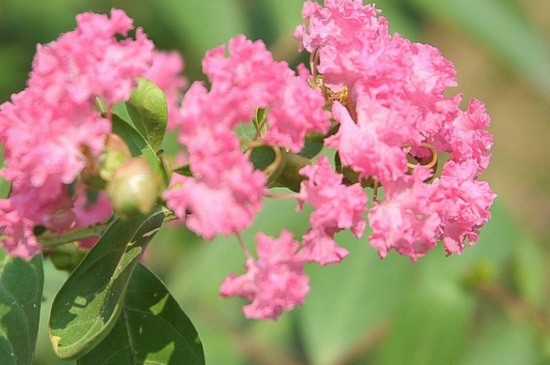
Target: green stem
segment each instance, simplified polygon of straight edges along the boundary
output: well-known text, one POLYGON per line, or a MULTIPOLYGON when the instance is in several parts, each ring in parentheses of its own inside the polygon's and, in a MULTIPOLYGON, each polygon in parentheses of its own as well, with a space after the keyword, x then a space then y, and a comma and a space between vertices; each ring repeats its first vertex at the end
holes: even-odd
MULTIPOLYGON (((38 236, 37 237, 38 242, 45 248, 53 247, 81 240, 94 236, 101 236, 103 233, 117 217, 114 215, 105 220, 90 226, 80 227, 64 233, 58 234, 48 231, 38 236)), ((177 216, 170 210, 166 209, 165 214, 164 223, 166 223, 177 219, 177 216)))
POLYGON ((96 224, 89 226, 77 228, 62 234, 57 234, 47 230, 46 232, 37 237, 38 242, 45 248, 57 246, 85 239, 94 236, 100 236, 114 220, 113 216, 96 224))

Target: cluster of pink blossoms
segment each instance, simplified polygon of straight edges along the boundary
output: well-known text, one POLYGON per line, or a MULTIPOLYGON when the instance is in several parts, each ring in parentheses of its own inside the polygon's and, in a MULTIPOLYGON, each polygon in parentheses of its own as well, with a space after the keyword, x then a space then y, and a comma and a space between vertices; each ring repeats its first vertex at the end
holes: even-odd
POLYGON ((0 229, 3 234, 0 243, 11 255, 28 258, 40 252, 41 248, 34 233, 35 227, 41 226, 53 232, 61 232, 109 217, 111 210, 110 205, 101 192, 96 207, 93 200, 87 201, 84 189, 78 182, 78 176, 89 162, 104 150, 105 136, 111 132, 111 121, 99 113, 95 98, 100 98, 109 105, 128 100, 137 76, 147 76, 165 87, 171 101, 175 103, 176 90, 185 85, 185 79, 178 76, 184 66, 180 57, 154 50, 153 44, 138 27, 134 39, 127 38, 128 32, 133 28, 131 19, 121 10, 112 9, 110 16, 88 13, 77 15, 78 27, 73 31, 64 34, 57 40, 46 45, 38 45, 26 90, 12 96, 12 101, 0 105, 0 141, 4 148, 5 167, 1 172, 3 177, 11 183, 11 193, 7 199, 0 199, 0 229), (73 184, 74 193, 69 193, 68 184, 73 184), (119 36, 126 37, 118 41, 119 36))
POLYGON ((277 239, 258 235, 258 260, 253 259, 247 252, 246 273, 241 276, 230 275, 221 286, 222 296, 240 296, 252 302, 243 309, 248 318, 276 319, 281 313, 303 302, 308 286, 301 266, 306 262, 316 262, 322 265, 339 262, 349 253, 334 241, 335 233, 348 228, 359 239, 366 229, 365 212, 371 227, 370 242, 382 258, 392 249, 414 261, 443 241, 447 254, 460 253, 464 247, 476 243, 480 229, 490 218, 489 209, 495 197, 487 183, 477 179, 488 165, 492 137, 485 129, 490 121, 481 102, 472 100, 466 113, 460 110, 461 95, 445 97, 446 88, 456 86, 454 66, 434 47, 409 41, 398 34, 389 34, 387 21, 374 6, 362 4, 360 0, 326 0, 324 7, 308 0, 302 14, 309 24, 299 26, 294 34, 302 49, 312 53, 312 74, 307 81, 313 88, 305 89, 307 74, 303 68, 295 77, 285 63, 274 62, 262 43, 246 41, 241 35, 230 41, 228 58, 223 47, 208 52, 202 65, 212 84, 209 93, 202 84, 194 84, 185 97, 181 109, 180 142, 187 148, 193 177, 176 177, 165 196, 169 206, 196 232, 206 237, 237 232, 249 226, 255 213, 259 210, 266 180, 241 153, 242 148, 234 131, 238 123, 249 123, 258 108, 267 110, 267 128, 258 132, 257 138, 266 144, 297 153, 303 146, 304 137, 313 132, 325 134, 324 145, 336 150, 339 168, 335 172, 325 155, 300 170, 303 180, 296 196, 299 210, 306 203, 315 208, 310 218, 311 227, 298 245, 286 231, 277 239), (384 190, 384 196, 367 207, 366 186, 384 190), (441 153, 449 155, 439 177, 434 176, 441 153))
POLYGON ((189 229, 206 238, 236 234, 250 227, 272 185, 293 188, 298 211, 306 204, 311 205, 310 228, 299 241, 284 229, 279 238, 257 234, 257 260, 247 251, 246 274, 228 276, 219 290, 223 296, 240 296, 252 302, 243 309, 248 318, 277 319, 281 313, 303 303, 309 287, 303 268, 306 261, 324 265, 341 261, 349 252, 335 242, 335 234, 347 229, 360 239, 370 223, 370 243, 383 258, 391 249, 415 261, 442 241, 448 254, 461 253, 466 246, 476 244, 480 229, 488 220, 495 195, 479 177, 488 165, 493 137, 486 130, 490 120, 481 101, 471 100, 467 112, 459 109, 462 96, 446 97, 443 92, 456 85, 454 66, 435 48, 389 34, 387 21, 373 5, 363 5, 360 0, 325 0, 324 6, 309 1, 304 4, 303 15, 308 24, 299 26, 294 34, 302 49, 311 53, 311 71, 300 65, 296 74, 285 62, 277 62, 261 41, 252 42, 241 35, 206 53, 202 67, 210 82, 210 89, 198 81, 192 84, 178 108, 180 91, 187 83, 179 74, 184 62, 177 54, 158 53, 139 28, 134 39, 117 40, 116 35, 126 36, 133 23, 121 10, 113 10, 110 17, 84 13, 77 18, 78 28, 50 44, 38 47, 27 89, 0 107, 0 141, 4 145, 6 165, 1 174, 13 184, 9 198, 0 200, 1 245, 12 254, 27 258, 40 251, 33 229, 39 225, 55 233, 93 223, 111 214, 110 203, 101 192, 95 205, 79 193, 79 176, 88 162, 102 152, 112 123, 96 110, 96 97, 110 105, 128 99, 137 76, 148 77, 166 92, 169 104, 169 129, 177 129, 179 143, 184 147, 189 173, 174 173, 169 187, 162 193, 167 205, 189 229), (322 140, 325 146, 336 151, 334 169, 325 155, 311 161, 300 155, 307 142, 322 140), (259 170, 250 158, 255 148, 272 147, 276 157, 269 169, 259 170), (255 135, 245 140, 237 132, 243 128, 255 128, 255 135), (449 154, 438 177, 436 173, 439 154, 449 154), (374 195, 370 202, 366 191, 371 187, 374 195))

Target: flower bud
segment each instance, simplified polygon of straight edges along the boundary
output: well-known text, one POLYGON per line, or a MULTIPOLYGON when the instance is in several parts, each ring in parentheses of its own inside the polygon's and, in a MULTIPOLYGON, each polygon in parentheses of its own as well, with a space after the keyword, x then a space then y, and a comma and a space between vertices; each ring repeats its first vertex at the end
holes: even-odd
POLYGON ((143 214, 148 214, 154 207, 158 199, 161 183, 159 176, 154 173, 146 159, 142 157, 134 157, 123 163, 112 175, 110 180, 107 184, 106 191, 112 203, 115 212, 123 219, 128 219, 133 216, 143 214))
POLYGON ((99 174, 102 179, 107 182, 111 180, 113 173, 126 161, 131 158, 131 151, 123 139, 115 134, 110 134, 106 137, 105 146, 105 150, 99 155, 98 162, 99 174))

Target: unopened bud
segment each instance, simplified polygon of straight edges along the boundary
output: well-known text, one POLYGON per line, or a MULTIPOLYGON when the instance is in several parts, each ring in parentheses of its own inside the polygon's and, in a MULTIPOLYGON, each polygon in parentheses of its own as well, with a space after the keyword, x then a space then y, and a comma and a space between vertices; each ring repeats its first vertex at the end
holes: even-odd
POLYGON ((133 216, 148 214, 153 208, 157 202, 161 185, 161 181, 158 175, 155 174, 147 161, 142 157, 134 157, 125 162, 113 173, 111 178, 107 185, 106 191, 110 199, 116 213, 123 219, 127 219, 133 216))
POLYGON ((98 162, 99 174, 102 179, 107 182, 111 180, 113 173, 125 162, 131 158, 131 151, 123 139, 115 134, 110 134, 106 137, 105 146, 105 150, 99 155, 98 162))

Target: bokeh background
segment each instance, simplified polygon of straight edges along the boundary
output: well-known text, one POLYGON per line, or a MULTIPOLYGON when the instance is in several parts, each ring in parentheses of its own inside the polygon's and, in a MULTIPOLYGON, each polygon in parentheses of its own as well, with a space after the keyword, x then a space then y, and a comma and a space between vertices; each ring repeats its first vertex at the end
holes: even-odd
MULTIPOLYGON (((389 20, 391 29, 414 40, 435 45, 456 65, 459 87, 452 92, 463 92, 466 100, 475 97, 484 101, 492 118, 491 130, 495 138, 492 162, 485 176, 498 195, 490 223, 483 229, 479 243, 459 256, 446 257, 440 248, 414 264, 394 253, 381 261, 366 239, 357 240, 343 233, 338 239, 352 254, 340 265, 325 267, 308 266, 312 288, 305 305, 273 322, 245 321, 239 299, 222 300, 217 294, 220 283, 229 272, 242 273, 244 258, 235 240, 222 238, 206 243, 182 228, 166 228, 150 246, 149 265, 162 277, 200 332, 208 364, 323 365, 394 364, 550 364, 550 260, 550 159, 545 155, 550 132, 550 0, 380 0, 375 3, 389 20)), ((186 59, 186 75, 191 81, 203 79, 199 63, 206 50, 223 43, 238 33, 264 40, 277 59, 284 59, 293 65, 306 60, 298 54, 292 32, 301 19, 302 0, 78 0, 0 0, 0 102, 7 101, 12 93, 23 89, 37 43, 47 43, 75 26, 74 16, 81 11, 108 12, 111 7, 123 8, 161 49, 179 49, 186 59)), ((253 227, 242 236, 249 244, 259 229, 276 236, 282 227, 301 235, 307 228, 308 212, 296 213, 294 202, 269 201, 253 227)), ((47 335, 47 317, 52 297, 67 275, 47 266, 47 282, 36 364, 72 364, 54 358, 47 335)))

